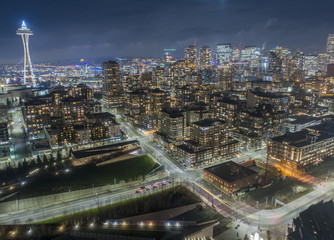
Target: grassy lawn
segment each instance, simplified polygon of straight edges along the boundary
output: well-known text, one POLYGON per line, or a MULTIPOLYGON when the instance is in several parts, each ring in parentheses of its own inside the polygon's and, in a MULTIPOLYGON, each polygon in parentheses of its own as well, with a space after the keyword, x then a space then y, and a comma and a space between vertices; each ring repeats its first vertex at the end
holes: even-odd
POLYGON ((153 169, 158 166, 151 158, 146 155, 98 167, 94 165, 87 165, 80 167, 72 167, 68 172, 64 171, 54 174, 45 175, 40 177, 36 177, 32 182, 27 181, 27 183, 24 187, 20 188, 18 198, 33 196, 43 192, 44 196, 46 192, 48 194, 72 190, 71 191, 84 188, 109 184, 114 184, 115 180, 118 184, 121 180, 126 181, 131 181, 141 178, 153 169))
POLYGON ((177 186, 164 190, 159 191, 146 196, 140 196, 136 198, 127 200, 109 205, 77 213, 40 222, 40 224, 62 223, 69 224, 73 224, 79 222, 86 222, 88 223, 92 221, 97 222, 103 222, 107 219, 118 219, 146 213, 158 211, 166 209, 178 207, 199 202, 202 202, 198 197, 182 186, 177 186))

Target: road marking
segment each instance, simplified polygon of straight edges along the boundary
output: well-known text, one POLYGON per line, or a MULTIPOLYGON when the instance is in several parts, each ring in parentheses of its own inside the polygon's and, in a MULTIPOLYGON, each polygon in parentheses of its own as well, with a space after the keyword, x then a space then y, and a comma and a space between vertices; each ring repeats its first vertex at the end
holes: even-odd
POLYGON ((154 150, 152 151, 156 151, 164 157, 164 159, 166 159, 170 165, 171 164, 173 166, 174 170, 178 171, 179 173, 183 173, 183 171, 179 169, 179 167, 172 162, 172 161, 167 158, 162 154, 154 148, 148 143, 147 142, 143 142, 143 144, 144 144, 148 147, 152 149, 154 150))
POLYGON ((208 193, 214 198, 231 209, 233 210, 231 205, 228 203, 222 200, 208 190, 204 187, 196 182, 194 182, 197 186, 201 188, 208 193))
MULTIPOLYGON (((78 205, 85 204, 92 202, 94 203, 95 201, 95 199, 91 199, 83 202, 75 203, 68 205, 45 211, 43 211, 43 210, 37 213, 33 213, 22 217, 30 217, 32 216, 46 213, 51 212, 57 211, 62 209, 67 208, 78 205)), ((98 198, 101 200, 106 199, 104 198, 116 197, 116 196, 121 194, 125 194, 131 192, 135 191, 134 190, 130 190, 122 193, 118 193, 117 195, 111 195, 112 196, 108 195, 103 197, 98 198)), ((12 221, 10 220, 3 220, 5 221, 1 221, 0 224, 5 222, 12 221)), ((87 209, 85 210, 90 210, 91 208, 87 209)), ((48 208, 53 206, 48 206, 50 207, 45 207, 48 208)), ((61 204, 67 204, 65 203, 67 202, 63 203, 61 204)), ((89 198, 93 197, 95 196, 92 196, 89 198)), ((15 217, 14 215, 11 216, 15 217)), ((14 220, 17 218, 13 219, 14 220)), ((38 208, 37 210, 39 210, 38 208)), ((85 211, 84 209, 83 211, 85 211)), ((69 213, 68 215, 70 215, 69 213)), ((51 217, 50 219, 52 219, 51 217)))

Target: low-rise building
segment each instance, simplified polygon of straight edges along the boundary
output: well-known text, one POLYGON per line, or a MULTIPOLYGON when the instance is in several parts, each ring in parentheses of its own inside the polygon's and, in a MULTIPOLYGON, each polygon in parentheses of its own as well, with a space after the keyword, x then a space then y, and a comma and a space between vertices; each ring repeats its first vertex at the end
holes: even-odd
POLYGON ((269 92, 255 91, 250 91, 248 92, 247 93, 247 107, 256 107, 262 104, 271 104, 281 111, 287 110, 288 104, 288 96, 278 93, 269 92))
POLYGON ((297 116, 292 116, 287 119, 287 130, 290 132, 296 132, 300 131, 305 128, 321 124, 321 118, 317 117, 314 117, 306 115, 299 115, 297 116))
POLYGON ((46 137, 49 141, 51 147, 56 147, 64 145, 73 144, 83 144, 95 141, 116 139, 120 140, 122 134, 121 128, 121 124, 117 123, 115 116, 111 114, 106 112, 101 113, 87 114, 84 118, 83 123, 79 125, 80 124, 71 125, 73 124, 62 125, 59 127, 45 128, 46 137))
POLYGON ((73 161, 74 165, 79 165, 86 164, 92 162, 96 163, 105 161, 124 153, 130 152, 139 148, 140 148, 140 143, 136 140, 132 140, 134 141, 129 141, 117 143, 116 144, 106 145, 98 147, 83 150, 75 151, 71 152, 71 160, 73 161))
POLYGON ((0 122, 0 145, 4 145, 9 144, 9 137, 8 130, 8 126, 7 122, 0 122))
POLYGON ((178 144, 182 142, 184 138, 184 129, 185 121, 184 116, 180 110, 176 109, 165 109, 160 112, 159 126, 159 130, 157 134, 156 135, 163 139, 164 139, 165 142, 178 144))
POLYGON ((299 216, 293 219, 292 226, 288 228, 288 234, 286 240, 299 240, 320 239, 329 240, 334 239, 334 231, 333 233, 334 225, 334 205, 332 200, 331 200, 327 202, 322 201, 316 204, 312 205, 307 209, 300 213, 299 212, 299 216))
POLYGON ((217 186, 223 192, 231 194, 241 189, 251 185, 257 185, 258 181, 259 174, 256 172, 248 168, 236 163, 232 161, 227 162, 223 163, 207 168, 203 169, 203 178, 207 180, 217 186))
POLYGON ((277 111, 275 107, 271 104, 265 104, 263 105, 259 105, 257 108, 244 110, 239 112, 239 116, 237 124, 239 130, 248 134, 255 134, 261 137, 267 137, 278 136, 283 135, 286 131, 286 124, 287 112, 281 111, 277 111))
POLYGON ((176 151, 177 155, 176 157, 178 161, 188 166, 195 166, 208 163, 212 161, 217 159, 221 159, 226 157, 231 156, 239 152, 239 146, 238 142, 232 139, 229 135, 226 122, 219 119, 206 119, 192 123, 190 133, 190 139, 183 142, 183 144, 177 146, 176 151))
POLYGON ((250 151, 254 151, 258 150, 262 148, 263 141, 263 137, 260 136, 254 133, 251 133, 240 130, 236 129, 238 130, 232 130, 231 133, 231 137, 238 141, 239 141, 240 145, 244 150, 250 151))
POLYGON ((311 165, 317 165, 326 157, 334 154, 334 125, 333 121, 328 121, 323 124, 311 127, 298 132, 285 134, 285 135, 269 139, 267 153, 269 158, 274 161, 283 172, 289 173, 293 173, 294 170, 302 170, 311 165))

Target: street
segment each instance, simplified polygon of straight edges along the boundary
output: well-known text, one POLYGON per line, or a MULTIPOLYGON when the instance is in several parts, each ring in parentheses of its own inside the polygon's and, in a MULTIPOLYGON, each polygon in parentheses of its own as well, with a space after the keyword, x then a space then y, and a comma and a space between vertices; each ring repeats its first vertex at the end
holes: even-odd
MULTIPOLYGON (((312 204, 322 200, 331 199, 334 189, 334 182, 323 183, 323 186, 280 208, 272 210, 260 210, 232 198, 228 198, 215 187, 201 178, 203 168, 218 164, 216 163, 193 169, 189 169, 182 166, 177 162, 155 143, 152 140, 152 136, 141 132, 136 129, 130 124, 126 122, 118 116, 117 120, 121 123, 129 136, 129 139, 136 139, 140 141, 142 149, 160 164, 165 166, 166 170, 170 172, 170 178, 178 179, 192 191, 198 195, 208 204, 224 216, 230 218, 236 224, 238 224, 241 232, 247 232, 247 229, 258 229, 262 228, 271 229, 279 227, 282 230, 275 234, 283 237, 287 224, 300 212, 304 210, 312 204)), ((137 196, 134 192, 139 186, 132 186, 122 190, 83 199, 79 199, 74 201, 61 203, 56 205, 35 210, 21 210, 10 215, 4 215, 0 216, 0 224, 25 223, 29 221, 38 222, 60 216, 94 208, 137 196)), ((223 160, 226 161, 244 162, 250 158, 264 159, 265 154, 263 150, 254 152, 244 152, 239 155, 241 156, 223 160)))

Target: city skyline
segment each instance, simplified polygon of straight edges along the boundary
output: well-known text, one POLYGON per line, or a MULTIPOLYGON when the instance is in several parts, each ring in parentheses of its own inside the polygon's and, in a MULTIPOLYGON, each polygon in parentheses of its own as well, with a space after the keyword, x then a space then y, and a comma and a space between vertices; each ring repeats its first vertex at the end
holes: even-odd
POLYGON ((31 1, 15 0, 14 4, 8 1, 3 4, 6 11, 0 17, 1 34, 0 62, 0 239, 107 239, 138 239, 283 240, 334 239, 334 34, 332 12, 334 2, 326 0, 319 3, 309 0, 300 1, 236 0, 133 0, 31 1))
POLYGON ((311 1, 303 1, 303 11, 300 11, 298 3, 290 4, 286 1, 282 1, 280 7, 260 0, 250 3, 243 1, 186 1, 158 2, 146 1, 138 3, 134 1, 116 2, 103 2, 93 3, 89 1, 83 1, 80 5, 69 3, 46 4, 37 0, 27 5, 23 1, 18 8, 13 8, 12 3, 6 1, 5 6, 10 10, 1 16, 3 24, 2 47, 2 53, 1 64, 22 62, 22 57, 13 31, 22 20, 26 20, 27 26, 35 31, 36 35, 31 45, 34 62, 49 61, 73 58, 130 56, 137 57, 161 57, 164 48, 177 48, 176 55, 183 56, 183 49, 197 40, 198 47, 209 45, 213 50, 218 43, 231 42, 234 46, 255 44, 260 47, 264 46, 269 49, 279 45, 293 49, 300 48, 307 53, 320 52, 325 50, 327 35, 333 32, 331 28, 333 21, 330 17, 330 11, 334 6, 330 1, 315 4, 311 1), (50 14, 46 14, 51 8, 56 10, 50 14))

